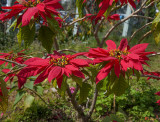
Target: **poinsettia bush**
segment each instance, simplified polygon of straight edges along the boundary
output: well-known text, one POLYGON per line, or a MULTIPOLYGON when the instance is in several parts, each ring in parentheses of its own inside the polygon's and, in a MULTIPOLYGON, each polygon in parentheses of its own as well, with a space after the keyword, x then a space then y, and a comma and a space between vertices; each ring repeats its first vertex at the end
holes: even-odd
MULTIPOLYGON (((2 93, 0 98, 1 102, 1 109, 4 113, 7 108, 7 101, 8 97, 7 93, 6 82, 14 83, 14 87, 17 91, 17 95, 14 104, 15 106, 25 94, 28 102, 30 103, 25 103, 26 108, 34 101, 34 97, 26 93, 27 89, 33 92, 46 104, 49 104, 38 94, 43 94, 40 92, 46 84, 51 84, 58 93, 63 99, 67 95, 75 110, 77 111, 79 120, 84 122, 92 120, 91 116, 94 111, 97 99, 98 93, 101 89, 105 89, 105 95, 108 96, 114 93, 114 100, 116 96, 121 96, 130 87, 130 78, 136 76, 138 80, 141 76, 160 80, 159 73, 153 72, 149 72, 144 69, 144 65, 148 67, 149 56, 153 56, 159 54, 153 51, 146 51, 148 43, 140 43, 152 32, 158 45, 159 39, 159 13, 155 14, 155 19, 150 17, 138 15, 140 11, 148 9, 158 1, 146 0, 147 1, 119 0, 77 0, 76 4, 77 6, 80 18, 76 18, 73 22, 65 22, 66 18, 62 18, 59 10, 63 9, 60 3, 60 0, 17 0, 13 6, 2 7, 3 10, 0 15, 0 20, 4 22, 15 17, 15 20, 10 27, 15 29, 18 28, 17 39, 20 45, 22 45, 23 41, 26 49, 32 44, 35 39, 35 35, 37 36, 39 41, 46 50, 46 52, 43 57, 35 57, 26 55, 23 50, 18 53, 11 52, 7 53, 0 53, 0 65, 5 67, 11 64, 9 68, 3 68, 1 72, 5 73, 1 75, 1 84, 0 84, 2 93), (64 36, 68 37, 66 31, 68 27, 80 21, 81 24, 84 22, 90 24, 90 34, 94 36, 97 44, 97 48, 89 48, 88 52, 80 52, 78 53, 72 50, 59 49, 58 40, 64 36), (151 20, 153 22, 148 23, 134 33, 128 42, 126 38, 119 39, 120 43, 118 47, 113 40, 109 40, 108 37, 114 29, 122 23, 131 18, 132 17, 139 17, 151 20), (147 26, 153 24, 153 29, 148 32, 139 39, 137 44, 131 47, 129 44, 136 33, 147 26), (118 13, 114 14, 118 9, 129 4, 133 12, 127 17, 121 20, 118 13), (106 23, 113 23, 113 25, 106 33, 101 40, 99 34, 101 26, 106 23), (93 98, 91 102, 87 103, 88 108, 85 110, 82 104, 86 103, 89 93, 92 93, 93 98), (66 54, 62 51, 70 51, 76 54, 66 54), (38 23, 40 27, 37 31, 36 26, 38 23), (106 42, 107 48, 102 48, 106 42), (42 82, 44 86, 41 86, 42 82), (53 49, 53 44, 54 46, 54 52, 53 49)), ((115 109, 112 113, 116 113, 115 109)), ((114 108, 115 106, 115 99, 114 101, 114 108)))

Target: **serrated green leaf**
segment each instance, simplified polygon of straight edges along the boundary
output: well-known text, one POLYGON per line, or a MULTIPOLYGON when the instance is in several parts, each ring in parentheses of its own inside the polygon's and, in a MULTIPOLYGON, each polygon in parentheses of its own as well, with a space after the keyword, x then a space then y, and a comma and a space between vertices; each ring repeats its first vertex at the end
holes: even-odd
POLYGON ((8 91, 6 87, 6 83, 1 77, 0 80, 0 86, 2 93, 4 97, 8 97, 8 91))
POLYGON ((110 114, 110 117, 113 122, 113 120, 119 122, 125 122, 119 118, 120 117, 114 114, 110 114))
POLYGON ((48 26, 52 31, 54 33, 61 34, 61 29, 58 22, 53 18, 52 19, 48 18, 47 17, 47 21, 49 26, 48 26))
POLYGON ((17 19, 15 19, 11 25, 6 31, 7 32, 9 32, 12 27, 14 27, 13 31, 14 30, 15 30, 17 23, 17 19))
POLYGON ((119 79, 118 77, 117 79, 119 80, 115 80, 114 84, 112 88, 113 92, 116 96, 118 96, 122 95, 129 86, 128 81, 127 83, 123 75, 120 75, 119 79))
POLYGON ((112 122, 111 118, 108 116, 107 116, 101 121, 104 122, 112 122))
POLYGON ((82 78, 77 77, 73 75, 71 76, 74 82, 75 81, 81 88, 82 86, 82 78))
POLYGON ((35 98, 31 95, 27 95, 27 96, 24 101, 24 109, 25 109, 31 106, 35 98))
POLYGON ((111 74, 109 74, 108 80, 109 80, 107 84, 107 93, 105 95, 107 96, 113 93, 117 96, 118 96, 122 95, 129 86, 129 83, 127 82, 122 74, 120 74, 119 78, 117 77, 113 71, 112 70, 111 74))
POLYGON ((29 25, 27 26, 25 26, 21 27, 21 30, 22 40, 24 40, 25 46, 25 48, 27 48, 31 45, 34 40, 35 34, 35 26, 34 26, 30 29, 29 25))
POLYGON ((84 74, 90 77, 90 76, 89 72, 85 70, 81 70, 84 74))
POLYGON ((139 71, 135 70, 134 69, 134 74, 135 72, 137 79, 137 83, 139 81, 140 77, 141 76, 139 71))
POLYGON ((43 92, 44 90, 42 86, 36 86, 36 90, 38 94, 39 93, 41 95, 43 95, 43 92))
POLYGON ((20 101, 25 94, 25 92, 21 90, 18 90, 17 93, 14 103, 14 106, 20 101))
POLYGON ((31 89, 33 89, 34 83, 33 81, 30 81, 26 83, 25 82, 24 87, 31 89))
POLYGON ((107 85, 108 81, 108 78, 103 79, 105 80, 100 81, 100 85, 98 82, 97 87, 97 89, 100 90, 101 89, 102 90, 106 90, 107 85))
POLYGON ((82 17, 83 15, 84 4, 83 3, 84 0, 76 0, 76 7, 78 7, 78 11, 79 17, 82 17))
MULTIPOLYGON (((156 23, 153 23, 152 25, 153 35, 156 43, 157 45, 160 41, 160 22, 156 23)), ((160 21, 160 20, 159 19, 159 21, 160 21)))
POLYGON ((41 42, 43 47, 49 52, 47 53, 50 53, 53 46, 53 37, 55 36, 55 32, 54 34, 53 32, 49 27, 45 26, 41 26, 40 30, 39 28, 39 33, 38 38, 41 42))
POLYGON ((84 100, 86 100, 88 96, 89 92, 91 89, 91 85, 83 82, 82 87, 80 87, 80 91, 79 102, 80 104, 84 102, 84 100))
POLYGON ((60 96, 61 96, 64 100, 66 95, 65 94, 67 88, 66 77, 64 76, 61 86, 62 87, 57 89, 60 96))
POLYGON ((17 34, 17 38, 19 45, 20 47, 23 39, 22 38, 22 29, 20 28, 17 34))
POLYGON ((0 87, 2 96, 1 94, 0 97, 0 111, 5 112, 6 112, 6 111, 8 107, 8 90, 7 90, 5 81, 1 78, 0 79, 0 87))
POLYGON ((160 21, 160 13, 159 11, 156 15, 156 17, 153 21, 153 25, 155 23, 159 23, 160 21))

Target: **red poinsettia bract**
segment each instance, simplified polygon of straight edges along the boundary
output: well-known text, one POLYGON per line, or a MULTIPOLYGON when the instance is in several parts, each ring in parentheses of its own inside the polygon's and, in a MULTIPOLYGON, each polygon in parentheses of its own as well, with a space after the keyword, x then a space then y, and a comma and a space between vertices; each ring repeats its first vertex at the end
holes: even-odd
POLYGON ((85 78, 84 74, 80 71, 80 67, 84 67, 88 66, 88 62, 84 59, 80 59, 76 58, 79 54, 71 55, 63 55, 58 54, 54 55, 50 55, 50 58, 43 59, 37 57, 26 60, 24 63, 25 64, 28 66, 24 68, 18 73, 18 81, 19 89, 26 82, 26 78, 32 76, 39 75, 36 79, 34 83, 35 84, 37 84, 43 81, 44 81, 47 77, 49 82, 50 82, 54 79, 58 80, 57 81, 58 87, 61 88, 61 86, 64 75, 68 77, 69 77, 72 75, 82 78, 85 78))
MULTIPOLYGON (((114 0, 102 0, 102 1, 99 5, 100 9, 99 14, 98 12, 97 17, 102 16, 111 5, 112 7, 112 5, 114 1, 114 0)), ((115 1, 116 3, 120 1, 121 3, 121 5, 129 3, 133 8, 136 8, 136 4, 135 4, 134 0, 115 0, 115 1)), ((84 3, 87 1, 85 0, 82 2, 84 3)), ((137 0, 138 2, 141 0, 137 0)))
MULTIPOLYGON (((11 17, 15 17, 20 16, 18 18, 17 23, 17 27, 22 21, 22 26, 24 26, 28 25, 32 17, 34 17, 34 19, 42 17, 45 23, 46 21, 47 23, 46 17, 52 18, 52 16, 51 14, 58 16, 59 12, 56 11, 56 9, 62 9, 64 8, 60 5, 59 1, 61 0, 43 0, 45 1, 37 0, 17 0, 15 3, 15 5, 7 7, 2 7, 2 9, 11 9, 11 11, 4 13, 3 12, 0 16, 0 20, 4 21, 5 20, 13 18, 11 17), (20 13, 23 12, 23 14, 19 16, 19 15, 19 13, 20 13)), ((57 20, 56 17, 55 19, 57 20)), ((59 20, 58 21, 59 23, 59 20)))
MULTIPOLYGON (((14 61, 21 64, 25 61, 24 60, 22 56, 25 54, 21 52, 25 51, 23 50, 19 52, 15 54, 16 53, 12 53, 14 52, 12 51, 8 53, 0 53, 0 58, 1 58, 14 61)), ((8 64, 8 62, 7 62, 0 60, 0 65, 4 64, 5 62, 5 68, 8 64)), ((16 64, 12 63, 12 67, 16 66, 14 65, 16 64)))
MULTIPOLYGON (((87 20, 95 21, 95 24, 97 24, 99 20, 103 20, 101 19, 106 17, 103 15, 98 17, 95 15, 90 14, 86 14, 85 17, 87 17, 86 21, 87 20)), ((120 20, 120 18, 119 14, 115 14, 108 16, 107 19, 110 23, 110 20, 120 20)))
POLYGON ((88 56, 92 58, 94 58, 94 62, 96 63, 105 62, 107 63, 99 72, 96 78, 96 83, 103 79, 110 73, 111 69, 115 68, 114 69, 114 72, 118 78, 122 70, 122 72, 128 71, 126 70, 129 68, 134 69, 140 71, 144 70, 143 69, 142 64, 148 65, 145 61, 149 60, 149 58, 145 56, 154 52, 145 52, 145 48, 146 49, 148 45, 147 43, 141 44, 140 44, 133 46, 130 50, 128 44, 127 39, 122 39, 120 43, 120 46, 117 48, 116 44, 111 40, 106 41, 107 46, 108 46, 106 51, 106 49, 98 48, 93 48, 89 50, 88 56))

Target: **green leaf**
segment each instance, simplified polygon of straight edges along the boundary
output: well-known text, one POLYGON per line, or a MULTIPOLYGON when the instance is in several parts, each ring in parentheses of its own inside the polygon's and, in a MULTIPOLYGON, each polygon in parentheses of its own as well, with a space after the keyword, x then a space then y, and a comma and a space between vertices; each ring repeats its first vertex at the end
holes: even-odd
POLYGON ((106 77, 106 78, 100 81, 97 85, 97 90, 100 91, 98 90, 106 91, 108 82, 108 77, 106 77))
POLYGON ((84 102, 83 101, 87 99, 89 92, 91 89, 91 85, 83 82, 82 87, 80 87, 80 95, 79 98, 80 96, 79 101, 80 104, 84 102))
POLYGON ((5 112, 6 112, 6 111, 8 107, 8 89, 7 91, 5 80, 4 82, 2 78, 0 78, 0 87, 2 94, 1 96, 0 94, 0 111, 5 112))
MULTIPOLYGON (((157 23, 153 23, 152 26, 153 34, 156 44, 158 44, 160 40, 160 22, 157 23)), ((160 21, 160 19, 158 20, 160 21)))
POLYGON ((62 97, 64 100, 66 95, 65 94, 67 87, 66 78, 68 78, 64 76, 63 79, 61 86, 62 87, 57 89, 60 96, 62 96, 62 97))
POLYGON ((81 88, 82 86, 82 78, 77 77, 73 75, 71 76, 74 82, 75 81, 81 88))
POLYGON ((39 93, 41 95, 43 95, 43 92, 44 90, 42 86, 36 86, 36 90, 38 94, 39 93))
POLYGON ((137 83, 139 81, 141 74, 140 76, 140 72, 134 69, 134 72, 137 78, 137 83))
POLYGON ((21 90, 18 90, 17 93, 14 103, 14 106, 20 101, 25 94, 25 92, 21 90))
POLYGON ((15 19, 13 23, 11 25, 6 31, 7 32, 9 32, 12 27, 14 27, 13 31, 14 30, 15 30, 17 23, 17 19, 15 19))
POLYGON ((55 35, 51 29, 49 27, 45 26, 41 26, 40 30, 39 31, 38 39, 41 41, 42 45, 48 52, 49 53, 50 53, 53 46, 53 38, 55 35))
POLYGON ((23 39, 22 36, 22 29, 20 28, 17 34, 17 38, 19 45, 20 47, 23 39))
POLYGON ((27 95, 27 96, 24 101, 24 109, 25 109, 31 106, 35 98, 31 95, 27 95))
POLYGON ((114 114, 110 114, 110 117, 112 121, 114 120, 118 122, 125 122, 119 118, 120 117, 114 114))
POLYGON ((109 76, 108 80, 109 80, 107 84, 107 93, 106 94, 107 96, 113 93, 117 96, 119 96, 123 94, 128 87, 129 86, 128 82, 127 82, 122 74, 120 74, 119 78, 115 75, 116 74, 112 72, 109 76))
POLYGON ((26 88, 33 89, 34 83, 35 82, 31 81, 24 84, 24 85, 26 88))
POLYGON ((160 13, 159 11, 156 15, 156 17, 153 21, 153 25, 155 23, 159 23, 160 21, 160 13))
POLYGON ((34 40, 35 34, 35 26, 33 26, 30 30, 29 24, 28 26, 24 26, 20 28, 23 29, 21 31, 22 39, 23 39, 25 44, 25 48, 27 48, 31 45, 34 40))
POLYGON ((47 17, 47 21, 49 26, 48 26, 52 31, 54 33, 61 34, 61 29, 58 22, 53 18, 52 19, 48 18, 47 17))
POLYGON ((82 17, 83 15, 84 4, 83 3, 84 0, 76 0, 76 7, 78 7, 78 11, 79 17, 82 17))
POLYGON ((4 97, 8 97, 8 91, 6 87, 6 83, 1 77, 0 80, 0 86, 2 93, 4 97))
POLYGON ((108 116, 107 116, 101 121, 104 122, 112 122, 111 118, 108 116))
POLYGON ((128 87, 129 86, 128 81, 127 83, 123 75, 121 74, 119 78, 116 78, 119 80, 115 80, 114 84, 112 89, 114 94, 117 96, 119 96, 123 94, 128 87))

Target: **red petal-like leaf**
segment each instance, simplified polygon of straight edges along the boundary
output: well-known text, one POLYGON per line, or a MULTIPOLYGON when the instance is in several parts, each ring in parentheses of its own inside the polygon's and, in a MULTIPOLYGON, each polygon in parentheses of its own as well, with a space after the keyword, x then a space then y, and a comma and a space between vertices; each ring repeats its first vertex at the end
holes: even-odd
POLYGON ((48 68, 41 73, 36 79, 34 83, 35 84, 41 83, 43 81, 47 78, 49 71, 50 73, 51 67, 50 67, 48 68))
POLYGON ((146 47, 147 49, 148 43, 143 43, 145 44, 139 44, 132 47, 129 51, 130 52, 134 53, 138 53, 145 52, 146 47))
POLYGON ((116 45, 115 42, 114 42, 111 40, 107 40, 106 43, 108 47, 106 48, 109 50, 116 49, 116 45))
POLYGON ((100 81, 106 77, 107 77, 107 76, 111 70, 113 66, 113 63, 108 63, 106 66, 101 69, 96 77, 96 84, 100 81))
POLYGON ((120 46, 117 48, 122 51, 126 48, 127 48, 128 43, 127 39, 122 39, 120 43, 120 46))
POLYGON ((63 79, 63 74, 61 77, 57 78, 56 77, 58 87, 61 88, 61 86, 63 79))
POLYGON ((83 67, 88 66, 88 62, 86 60, 82 59, 74 59, 70 60, 70 63, 75 65, 79 67, 83 67))
POLYGON ((85 77, 83 73, 79 71, 75 71, 71 72, 74 73, 72 74, 76 76, 84 79, 85 77))
POLYGON ((39 11, 37 7, 32 7, 27 9, 22 17, 22 26, 25 26, 29 24, 32 16, 33 16, 39 11))
POLYGON ((62 68, 58 66, 57 66, 53 67, 53 68, 49 73, 48 77, 48 81, 51 82, 52 80, 60 75, 61 75, 62 68))
POLYGON ((117 77, 119 77, 120 73, 120 65, 118 60, 116 60, 114 66, 114 70, 117 77))

